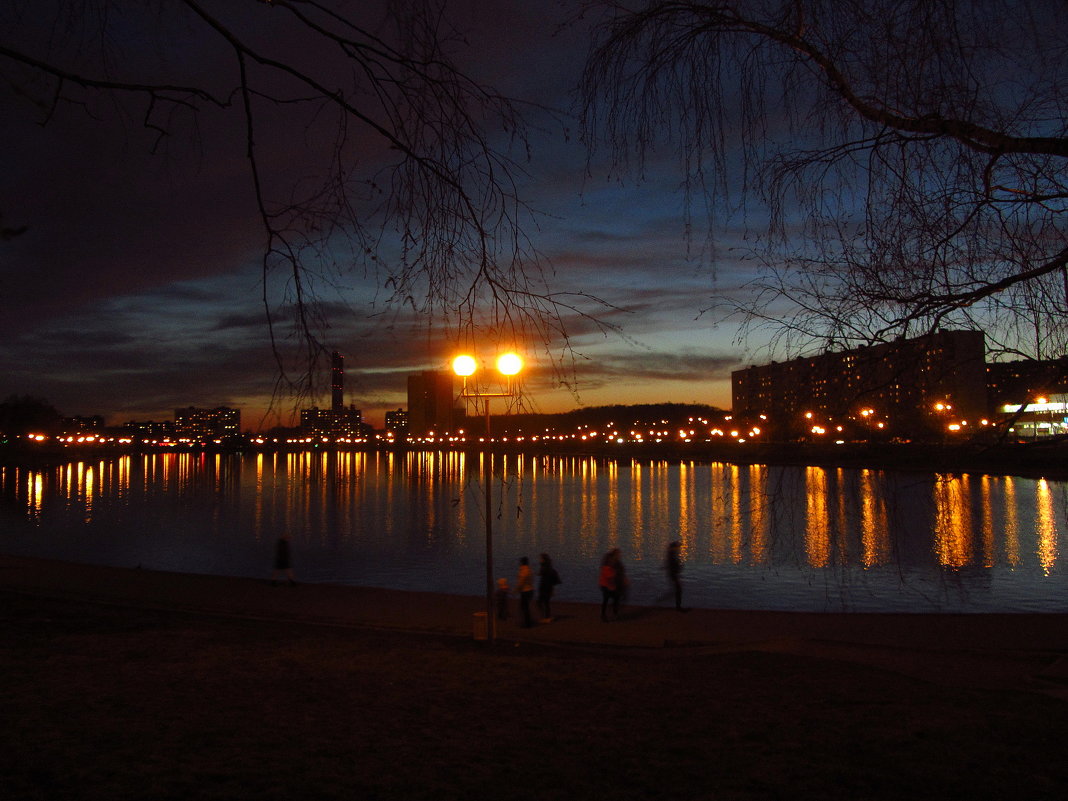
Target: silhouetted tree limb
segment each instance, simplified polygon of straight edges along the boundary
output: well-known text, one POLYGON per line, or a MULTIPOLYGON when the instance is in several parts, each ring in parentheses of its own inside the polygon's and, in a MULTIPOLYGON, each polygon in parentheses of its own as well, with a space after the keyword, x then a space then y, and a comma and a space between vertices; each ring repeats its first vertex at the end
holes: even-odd
POLYGON ((42 125, 73 104, 94 115, 93 103, 108 97, 120 108, 135 107, 161 150, 182 120, 196 120, 207 113, 240 114, 251 184, 264 234, 264 299, 275 347, 278 315, 293 313, 282 333, 299 335, 307 357, 294 386, 306 385, 325 347, 321 339, 327 323, 316 300, 315 284, 356 267, 377 276, 393 305, 404 305, 428 316, 445 337, 523 339, 540 331, 562 331, 561 312, 574 310, 581 299, 548 292, 537 255, 525 233, 534 213, 519 196, 518 182, 527 145, 523 119, 515 103, 476 81, 454 62, 449 51, 459 43, 444 17, 442 0, 403 0, 375 5, 318 0, 180 0, 152 3, 130 0, 18 3, 0 16, 0 77, 30 102, 42 125), (280 150, 272 135, 280 119, 318 147, 299 180, 286 172, 289 158, 305 156, 304 149, 280 150), (288 275, 282 297, 270 294, 268 276, 288 275), (182 49, 192 42, 206 65, 198 70, 182 49), (118 46, 134 31, 138 40, 128 48, 118 46))
POLYGON ((740 314, 748 326, 771 326, 786 349, 871 342, 950 325, 982 326, 995 348, 1043 357, 1064 353, 1068 336, 1068 100, 1066 96, 1068 21, 1048 3, 999 0, 754 0, 750 2, 590 2, 586 13, 604 13, 584 77, 585 129, 590 146, 607 145, 619 169, 644 169, 657 144, 671 143, 686 168, 688 192, 708 200, 711 226, 740 206, 749 220, 767 217, 752 253, 762 270, 740 295, 717 299, 712 307, 740 314))

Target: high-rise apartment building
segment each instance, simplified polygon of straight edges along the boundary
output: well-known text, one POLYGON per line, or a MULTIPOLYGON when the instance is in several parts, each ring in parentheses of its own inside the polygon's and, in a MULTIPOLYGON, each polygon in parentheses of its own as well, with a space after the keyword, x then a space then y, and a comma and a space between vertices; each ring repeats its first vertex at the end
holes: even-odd
POLYGON ((940 427, 949 409, 955 419, 977 422, 988 414, 984 333, 980 331, 940 331, 924 336, 758 366, 732 372, 732 402, 734 414, 752 418, 763 415, 774 437, 795 437, 808 430, 812 419, 843 421, 849 419, 879 421, 891 435, 915 436, 940 427))
POLYGON ((180 439, 199 440, 218 439, 240 435, 241 430, 240 410, 224 407, 218 407, 211 409, 192 407, 175 410, 174 435, 180 439))

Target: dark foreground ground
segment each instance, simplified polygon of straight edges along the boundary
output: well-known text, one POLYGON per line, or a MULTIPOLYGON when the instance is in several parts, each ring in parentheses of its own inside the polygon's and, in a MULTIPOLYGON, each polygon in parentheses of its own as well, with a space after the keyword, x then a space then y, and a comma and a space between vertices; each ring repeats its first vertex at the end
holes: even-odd
MULTIPOLYGON (((0 581, 0 793, 4 799, 380 799, 905 799, 909 798, 1062 799, 1068 786, 1068 709, 1059 670, 1064 651, 1038 642, 1027 652, 953 651, 794 640, 739 644, 726 641, 645 646, 524 638, 508 627, 493 645, 448 631, 408 631, 364 625, 182 609, 173 603, 124 603, 0 581)), ((249 593, 290 600, 313 588, 256 586, 249 593)), ((632 621, 625 619, 604 625, 622 632, 632 621)), ((543 629, 568 629, 567 616, 543 629)), ((584 612, 571 610, 575 630, 584 612)))

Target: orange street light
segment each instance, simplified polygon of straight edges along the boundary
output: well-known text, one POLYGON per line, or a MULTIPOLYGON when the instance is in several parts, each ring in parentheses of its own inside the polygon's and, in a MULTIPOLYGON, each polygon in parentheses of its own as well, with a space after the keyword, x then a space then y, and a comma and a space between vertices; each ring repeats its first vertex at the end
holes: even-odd
POLYGON ((460 376, 466 378, 471 376, 477 371, 477 364, 474 358, 468 355, 459 355, 453 361, 452 366, 455 373, 460 376))
POLYGON ((523 360, 515 353, 510 352, 502 354, 498 358, 496 364, 498 371, 503 375, 511 377, 517 375, 523 368, 523 360))
POLYGON ((506 377, 505 391, 493 392, 481 390, 475 381, 468 382, 478 371, 478 361, 472 356, 466 354, 455 357, 451 363, 455 374, 463 378, 463 385, 459 397, 474 403, 477 410, 479 400, 483 401, 486 427, 483 449, 483 477, 485 501, 486 585, 485 609, 487 641, 492 643, 495 638, 493 548, 492 509, 492 463, 490 399, 496 397, 517 397, 519 393, 516 387, 515 378, 524 367, 523 359, 513 352, 505 352, 496 359, 497 372, 506 377))

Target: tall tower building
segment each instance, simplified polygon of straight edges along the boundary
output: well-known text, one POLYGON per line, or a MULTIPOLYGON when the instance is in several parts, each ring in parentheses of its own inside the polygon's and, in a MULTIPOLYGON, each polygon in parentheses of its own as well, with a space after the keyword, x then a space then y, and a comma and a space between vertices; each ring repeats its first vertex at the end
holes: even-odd
POLYGON ((331 405, 329 409, 320 409, 316 407, 300 410, 300 425, 302 434, 309 436, 343 439, 363 436, 369 427, 365 426, 362 420, 361 410, 356 408, 354 404, 347 408, 344 404, 344 395, 343 356, 335 350, 332 354, 331 375, 331 405))
POLYGON ((332 356, 331 383, 332 397, 332 402, 331 406, 332 410, 336 412, 344 409, 344 372, 343 367, 344 357, 337 351, 333 351, 332 356))

